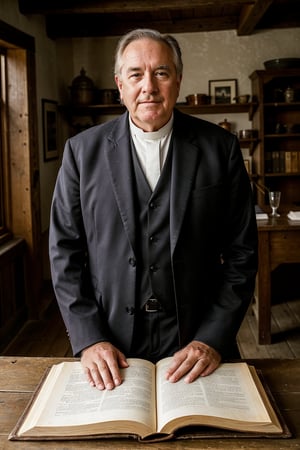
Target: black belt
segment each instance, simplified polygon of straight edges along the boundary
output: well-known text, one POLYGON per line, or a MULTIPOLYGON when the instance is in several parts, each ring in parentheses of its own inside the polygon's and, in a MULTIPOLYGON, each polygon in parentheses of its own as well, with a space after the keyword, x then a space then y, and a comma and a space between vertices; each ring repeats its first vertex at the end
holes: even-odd
POLYGON ((156 299, 154 298, 150 298, 145 304, 143 310, 148 313, 151 313, 161 311, 162 309, 160 302, 156 299))

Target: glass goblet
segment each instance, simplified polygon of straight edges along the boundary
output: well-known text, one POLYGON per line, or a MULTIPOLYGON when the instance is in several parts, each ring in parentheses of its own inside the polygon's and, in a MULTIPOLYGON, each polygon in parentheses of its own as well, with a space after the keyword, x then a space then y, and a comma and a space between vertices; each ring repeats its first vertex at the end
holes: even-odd
POLYGON ((270 191, 269 194, 269 203, 272 210, 270 217, 280 217, 280 215, 277 211, 279 207, 280 203, 281 193, 280 191, 270 191))

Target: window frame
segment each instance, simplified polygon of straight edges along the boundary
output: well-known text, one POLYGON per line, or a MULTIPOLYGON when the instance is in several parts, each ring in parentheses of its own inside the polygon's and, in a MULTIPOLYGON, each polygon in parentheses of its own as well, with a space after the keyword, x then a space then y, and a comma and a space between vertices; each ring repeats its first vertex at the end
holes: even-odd
POLYGON ((10 242, 20 238, 25 241, 25 252, 24 256, 25 264, 26 295, 28 311, 28 317, 36 318, 40 311, 40 298, 43 282, 42 263, 40 201, 38 120, 37 107, 35 38, 28 34, 6 23, 0 19, 0 47, 6 49, 7 61, 6 69, 7 89, 6 114, 7 120, 6 138, 4 164, 6 179, 4 199, 6 207, 6 228, 11 234, 10 241, 0 244, 0 254, 6 254, 10 242))
POLYGON ((8 240, 12 237, 12 233, 10 229, 11 224, 10 217, 11 219, 10 196, 10 184, 9 163, 8 158, 9 154, 8 149, 8 137, 7 133, 8 129, 7 93, 7 49, 0 45, 0 243, 6 242, 8 240))

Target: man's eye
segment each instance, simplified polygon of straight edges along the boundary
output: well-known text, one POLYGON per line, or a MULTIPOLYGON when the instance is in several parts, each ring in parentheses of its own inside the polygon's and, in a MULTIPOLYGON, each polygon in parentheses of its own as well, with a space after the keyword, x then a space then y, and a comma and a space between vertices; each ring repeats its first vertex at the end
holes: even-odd
POLYGON ((168 77, 168 73, 165 71, 157 71, 156 74, 157 77, 162 78, 166 78, 168 77))
POLYGON ((130 76, 130 78, 138 78, 142 75, 141 74, 136 72, 137 73, 132 73, 130 76))

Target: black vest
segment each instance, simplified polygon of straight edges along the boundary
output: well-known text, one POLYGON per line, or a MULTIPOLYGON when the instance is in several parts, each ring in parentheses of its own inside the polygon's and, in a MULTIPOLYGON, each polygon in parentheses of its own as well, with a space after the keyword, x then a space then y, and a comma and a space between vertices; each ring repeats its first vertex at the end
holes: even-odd
POLYGON ((135 151, 133 151, 133 165, 135 174, 136 186, 136 203, 135 207, 138 216, 136 226, 139 239, 137 239, 138 250, 138 274, 137 297, 140 308, 144 305, 150 297, 157 298, 165 310, 174 310, 174 293, 172 272, 171 268, 170 245, 170 194, 172 150, 170 149, 160 177, 153 193, 152 192, 139 163, 135 151))
POLYGON ((178 331, 177 318, 171 262, 170 241, 170 195, 172 160, 172 143, 160 177, 153 194, 142 169, 132 143, 133 168, 136 182, 135 189, 135 201, 137 240, 137 275, 136 298, 135 328, 132 346, 132 356, 143 357, 155 361, 165 356, 171 356, 178 348, 178 331), (147 313, 142 311, 147 300, 152 297, 156 298, 162 306, 162 311, 158 313, 147 313))

